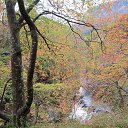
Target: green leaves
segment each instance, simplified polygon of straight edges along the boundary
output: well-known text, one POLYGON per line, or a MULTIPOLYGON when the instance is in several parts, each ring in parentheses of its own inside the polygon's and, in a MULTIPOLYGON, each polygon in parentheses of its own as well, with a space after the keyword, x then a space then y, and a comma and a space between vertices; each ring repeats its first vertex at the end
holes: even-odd
POLYGON ((25 2, 29 4, 33 2, 33 0, 25 0, 25 2))

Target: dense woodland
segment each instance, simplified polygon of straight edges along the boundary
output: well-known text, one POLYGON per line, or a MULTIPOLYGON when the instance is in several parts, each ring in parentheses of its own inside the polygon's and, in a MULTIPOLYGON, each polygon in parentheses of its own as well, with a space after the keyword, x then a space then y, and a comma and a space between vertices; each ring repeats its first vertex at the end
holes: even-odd
MULTIPOLYGON (((97 0, 75 0, 71 1, 57 0, 0 0, 0 127, 7 128, 18 128, 22 127, 41 128, 127 128, 128 126, 128 44, 128 4, 127 0, 107 1, 103 0, 100 4, 97 0), (112 109, 108 112, 102 112, 94 116, 83 124, 77 120, 69 120, 68 117, 75 103, 79 100, 80 96, 77 96, 80 86, 84 86, 87 93, 91 95, 92 100, 92 104, 106 106, 108 106, 112 109)), ((90 108, 86 111, 93 112, 90 108)))

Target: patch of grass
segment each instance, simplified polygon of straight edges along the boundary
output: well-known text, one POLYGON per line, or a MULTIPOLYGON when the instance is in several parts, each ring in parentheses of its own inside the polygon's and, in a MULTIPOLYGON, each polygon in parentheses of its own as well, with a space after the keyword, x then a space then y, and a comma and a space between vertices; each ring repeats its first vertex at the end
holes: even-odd
POLYGON ((112 113, 106 114, 107 113, 101 114, 97 116, 92 119, 92 126, 91 124, 92 128, 128 128, 128 115, 127 111, 125 112, 123 112, 111 114, 112 113))
POLYGON ((53 123, 46 123, 46 122, 34 125, 29 128, 92 128, 92 127, 80 124, 79 122, 73 121, 66 121, 68 122, 65 122, 61 123, 63 122, 55 124, 53 123))

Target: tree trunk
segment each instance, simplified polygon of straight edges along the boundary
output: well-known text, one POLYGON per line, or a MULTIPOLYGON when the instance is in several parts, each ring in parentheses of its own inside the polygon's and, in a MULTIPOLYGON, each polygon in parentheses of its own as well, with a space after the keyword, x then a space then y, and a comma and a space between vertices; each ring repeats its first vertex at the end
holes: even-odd
POLYGON ((28 71, 27 78, 27 99, 26 104, 22 107, 23 108, 19 110, 19 116, 24 115, 26 116, 29 113, 31 105, 33 101, 33 78, 35 66, 36 58, 37 54, 38 38, 35 24, 33 22, 25 9, 24 2, 23 0, 17 0, 19 7, 20 12, 24 19, 28 25, 31 33, 32 45, 31 51, 30 54, 30 58, 28 71))
POLYGON ((10 30, 11 38, 11 45, 12 49, 11 64, 12 80, 13 102, 13 122, 15 126, 16 127, 20 127, 20 123, 21 123, 20 119, 18 115, 18 110, 23 106, 24 102, 24 86, 22 74, 22 59, 20 43, 19 38, 19 25, 16 19, 15 8, 15 0, 5 0, 6 7, 7 11, 8 22, 10 30))
POLYGON ((5 120, 7 122, 11 121, 10 120, 9 116, 1 111, 0 110, 0 115, 1 119, 5 120))
POLYGON ((124 99, 122 94, 122 90, 120 88, 118 91, 120 99, 119 100, 119 107, 122 108, 124 107, 124 99))

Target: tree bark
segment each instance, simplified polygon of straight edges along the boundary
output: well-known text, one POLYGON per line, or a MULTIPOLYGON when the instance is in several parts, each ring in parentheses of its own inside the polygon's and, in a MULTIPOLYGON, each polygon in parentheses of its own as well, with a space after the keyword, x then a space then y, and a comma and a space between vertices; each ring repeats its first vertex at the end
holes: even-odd
POLYGON ((9 116, 6 114, 0 111, 0 118, 6 121, 7 122, 11 121, 10 120, 9 116))
POLYGON ((11 58, 11 66, 12 80, 13 102, 13 122, 15 126, 16 127, 20 127, 20 119, 18 115, 18 110, 23 106, 24 102, 24 86, 22 74, 22 59, 20 43, 19 36, 19 25, 16 19, 15 8, 15 0, 5 0, 6 7, 8 20, 9 28, 10 28, 11 40, 12 53, 11 58))
MULTIPOLYGON (((22 122, 21 122, 21 118, 25 117, 29 112, 33 99, 33 79, 35 64, 37 52, 38 39, 36 29, 36 27, 32 21, 28 14, 32 9, 34 6, 35 5, 30 6, 27 10, 27 12, 25 9, 23 0, 17 0, 18 2, 19 8, 22 16, 21 16, 20 20, 17 21, 16 18, 15 7, 16 1, 14 0, 5 0, 6 7, 8 20, 9 28, 10 28, 11 40, 12 51, 11 62, 12 81, 13 100, 13 122, 15 127, 20 127, 22 122), (29 27, 31 32, 32 44, 32 46, 30 54, 30 62, 28 70, 27 81, 27 100, 25 104, 24 95, 24 85, 22 73, 22 58, 19 35, 21 22, 21 21, 25 20, 29 27)), ((5 117, 3 113, 1 113, 0 116, 5 119, 6 115, 5 117)), ((40 0, 35 0, 33 4, 37 4, 39 1, 40 0)), ((24 120, 24 119, 22 120, 23 122, 24 120)), ((7 118, 6 119, 7 121, 7 118)))
POLYGON ((35 66, 37 51, 38 42, 38 38, 35 24, 32 21, 30 17, 25 9, 24 2, 23 0, 17 0, 18 2, 20 12, 24 19, 28 25, 31 33, 32 45, 31 51, 30 54, 30 59, 29 63, 30 62, 28 70, 27 79, 27 99, 26 103, 22 109, 20 109, 19 114, 19 116, 28 114, 30 110, 31 105, 33 100, 33 78, 35 66))
MULTIPOLYGON (((29 13, 34 7, 34 6, 38 4, 40 0, 37 0, 33 1, 33 3, 27 8, 26 12, 29 13)), ((24 20, 23 16, 22 15, 19 19, 19 24, 22 24, 24 20)))

